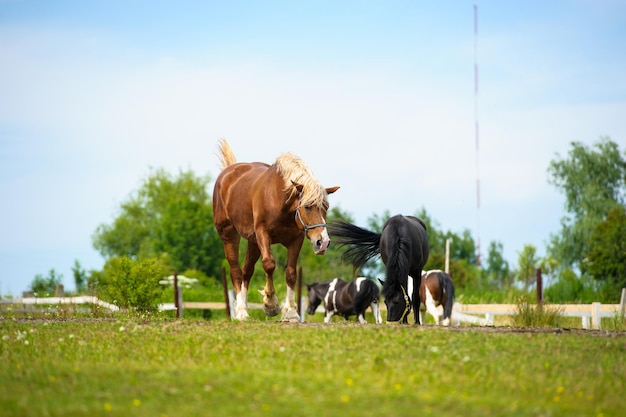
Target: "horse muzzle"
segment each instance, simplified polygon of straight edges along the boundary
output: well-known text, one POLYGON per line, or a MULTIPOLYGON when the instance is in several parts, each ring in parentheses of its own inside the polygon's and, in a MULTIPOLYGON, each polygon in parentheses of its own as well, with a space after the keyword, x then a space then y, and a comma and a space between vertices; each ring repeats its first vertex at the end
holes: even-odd
POLYGON ((325 253, 328 248, 330 244, 330 239, 326 238, 327 237, 322 237, 322 238, 315 240, 311 240, 315 254, 317 255, 321 255, 325 253))

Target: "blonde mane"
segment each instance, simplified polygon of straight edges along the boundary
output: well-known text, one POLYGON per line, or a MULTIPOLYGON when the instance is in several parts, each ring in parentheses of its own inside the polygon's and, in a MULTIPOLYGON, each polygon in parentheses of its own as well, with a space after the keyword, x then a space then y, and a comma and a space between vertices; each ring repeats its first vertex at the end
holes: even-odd
POLYGON ((278 173, 283 177, 285 184, 285 191, 290 192, 290 197, 297 192, 296 188, 293 186, 292 181, 303 186, 303 190, 300 203, 303 206, 309 206, 328 207, 328 202, 326 190, 314 177, 312 172, 300 158, 290 153, 284 153, 277 158, 275 163, 278 173))

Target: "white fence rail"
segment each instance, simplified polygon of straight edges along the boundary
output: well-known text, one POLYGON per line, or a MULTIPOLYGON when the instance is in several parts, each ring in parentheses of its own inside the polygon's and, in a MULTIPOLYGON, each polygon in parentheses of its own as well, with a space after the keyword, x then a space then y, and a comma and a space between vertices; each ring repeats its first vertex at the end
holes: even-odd
POLYGON ((113 304, 101 300, 94 296, 77 296, 75 297, 36 297, 20 298, 9 300, 4 300, 0 301, 0 304, 7 304, 28 306, 61 305, 73 305, 90 304, 97 305, 112 311, 120 311, 119 307, 113 304))
MULTIPOLYGON (((601 329, 601 318, 611 318, 623 313, 623 308, 618 304, 602 304, 598 302, 588 304, 545 304, 545 308, 556 310, 563 316, 580 317, 583 329, 601 329)), ((517 306, 513 304, 462 304, 457 302, 454 306, 452 316, 452 322, 456 324, 463 322, 481 325, 493 325, 495 315, 515 315, 517 311, 517 306)), ((119 306, 101 300, 94 296, 77 296, 73 297, 20 298, 11 300, 1 300, 0 304, 10 304, 33 308, 37 306, 54 305, 71 305, 90 304, 97 305, 112 311, 120 311, 119 306)), ((226 305, 222 302, 183 302, 183 309, 224 309, 226 305)), ((174 303, 159 304, 159 311, 176 309, 174 303)), ((249 308, 262 308, 262 304, 249 303, 249 308)), ((302 309, 306 309, 306 298, 302 297, 302 309)), ((323 311, 321 305, 317 311, 323 311)), ((381 310, 386 309, 382 303, 381 310)))
MULTIPOLYGON (((601 329, 601 319, 614 317, 620 314, 620 304, 602 304, 598 302, 589 304, 545 304, 544 308, 559 312, 562 316, 576 317, 580 317, 582 322, 582 328, 589 329, 591 323, 591 328, 596 329, 601 329)), ((517 306, 513 304, 467 304, 455 303, 452 315, 452 321, 458 324, 459 321, 470 321, 480 320, 479 324, 493 325, 495 315, 514 315, 517 311, 517 306), (478 315, 483 316, 479 319, 478 315)))

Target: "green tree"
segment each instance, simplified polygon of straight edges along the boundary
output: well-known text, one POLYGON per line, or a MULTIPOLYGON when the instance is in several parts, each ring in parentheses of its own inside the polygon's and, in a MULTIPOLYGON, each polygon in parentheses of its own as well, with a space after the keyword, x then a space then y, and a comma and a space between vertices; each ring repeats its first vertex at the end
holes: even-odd
POLYGON ((607 137, 603 137, 591 149, 578 142, 572 142, 572 147, 566 159, 558 157, 550 163, 548 170, 550 182, 565 194, 565 207, 568 214, 561 221, 561 233, 552 236, 548 249, 549 254, 560 262, 562 268, 580 268, 582 260, 592 250, 591 235, 596 226, 603 221, 608 211, 617 205, 623 205, 626 197, 626 158, 621 155, 618 145, 607 137))
POLYGON ((105 258, 116 257, 128 257, 132 259, 151 257, 158 257, 169 260, 170 267, 175 270, 198 269, 209 276, 218 277, 223 257, 223 247, 213 225, 212 204, 207 189, 210 177, 198 177, 191 171, 183 171, 175 178, 160 168, 151 173, 138 190, 122 203, 119 215, 111 224, 100 224, 93 236, 93 245, 105 258))
POLYGON ((79 294, 85 292, 86 288, 87 279, 86 272, 82 267, 79 261, 75 260, 74 266, 72 268, 72 272, 73 274, 76 291, 79 294))
POLYGON ((605 220, 597 224, 592 233, 590 241, 590 249, 585 261, 582 265, 583 271, 587 272, 598 281, 605 282, 608 294, 615 294, 611 298, 615 301, 619 300, 621 288, 626 287, 626 207, 619 205, 609 211, 605 220))
POLYGON ((518 253, 518 270, 517 279, 524 285, 524 289, 528 291, 536 279, 536 270, 540 262, 536 255, 536 249, 533 245, 525 244, 521 252, 518 253))
POLYGON ((508 262, 504 259, 503 252, 503 244, 497 241, 493 241, 489 244, 487 260, 487 267, 485 271, 487 275, 487 280, 491 288, 502 289, 509 288, 512 284, 510 281, 510 270, 508 262))
POLYGON ((31 283, 30 286, 31 291, 38 297, 45 297, 54 296, 57 286, 62 283, 63 275, 58 273, 53 269, 51 269, 46 277, 41 274, 37 274, 31 283))

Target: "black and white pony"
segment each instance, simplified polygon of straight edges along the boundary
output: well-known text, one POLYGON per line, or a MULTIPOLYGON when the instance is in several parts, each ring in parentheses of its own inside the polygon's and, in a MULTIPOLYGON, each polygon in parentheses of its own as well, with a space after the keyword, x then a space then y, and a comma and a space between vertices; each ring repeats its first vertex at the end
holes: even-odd
MULTIPOLYGON (((425 305, 425 309, 434 319, 436 324, 442 324, 447 327, 450 323, 455 294, 455 288, 451 277, 443 271, 439 270, 422 271, 419 292, 421 303, 425 305), (439 305, 443 306, 443 313, 437 308, 439 305)), ((422 319, 422 311, 420 308, 420 319, 422 319)))
POLYGON ((324 302, 325 310, 324 322, 329 323, 333 315, 339 315, 348 320, 349 316, 356 315, 359 322, 365 324, 365 311, 370 306, 376 322, 381 325, 382 321, 379 306, 379 288, 374 282, 364 277, 358 277, 353 281, 347 282, 339 278, 319 283, 307 284, 308 294, 308 302, 307 313, 312 316, 322 301, 324 302))
POLYGON ((338 221, 328 224, 329 235, 341 246, 348 245, 347 249, 343 254, 342 258, 351 262, 356 270, 372 258, 380 256, 386 267, 386 277, 383 283, 382 292, 387 309, 387 323, 408 323, 408 316, 413 308, 415 324, 420 324, 419 315, 420 302, 418 292, 421 279, 421 272, 429 257, 429 249, 428 236, 425 224, 418 217, 397 215, 390 218, 384 223, 381 233, 373 232, 343 221, 338 221), (408 276, 414 277, 415 282, 412 290, 408 290, 408 276))

